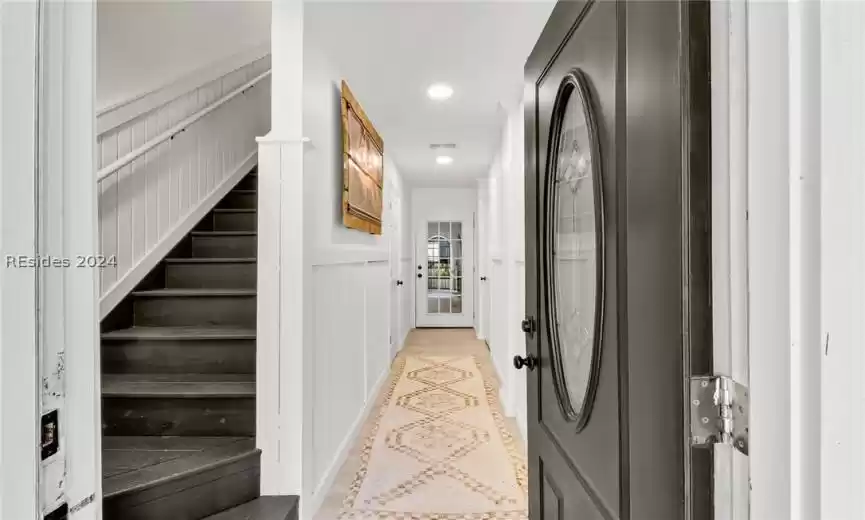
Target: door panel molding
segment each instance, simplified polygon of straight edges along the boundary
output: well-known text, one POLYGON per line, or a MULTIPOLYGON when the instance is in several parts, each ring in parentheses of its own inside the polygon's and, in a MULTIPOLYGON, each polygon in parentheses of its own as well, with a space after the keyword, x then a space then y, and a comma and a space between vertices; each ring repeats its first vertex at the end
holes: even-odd
POLYGON ((699 60, 710 36, 698 15, 708 11, 708 2, 691 7, 685 2, 575 2, 559 1, 526 66, 526 314, 537 319, 539 333, 526 337, 527 354, 538 358, 539 368, 528 372, 530 515, 541 520, 556 517, 544 511, 543 489, 551 481, 563 491, 565 518, 639 519, 643 518, 688 519, 692 511, 683 505, 699 484, 707 494, 709 482, 684 477, 694 460, 686 454, 685 384, 692 359, 704 359, 711 345, 710 279, 711 233, 707 195, 710 184, 707 79, 696 75, 706 64, 699 60), (546 274, 539 245, 545 209, 542 200, 552 101, 560 77, 575 66, 587 71, 598 104, 601 157, 604 163, 605 227, 608 276, 604 284, 608 319, 602 332, 605 343, 595 410, 583 433, 566 429, 550 385, 549 340, 543 285, 546 274))

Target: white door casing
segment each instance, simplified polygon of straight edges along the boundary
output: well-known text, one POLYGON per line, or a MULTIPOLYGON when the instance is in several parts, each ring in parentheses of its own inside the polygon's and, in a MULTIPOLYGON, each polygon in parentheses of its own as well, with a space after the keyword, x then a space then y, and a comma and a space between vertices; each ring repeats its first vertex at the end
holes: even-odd
POLYGON ((481 179, 478 183, 478 198, 477 225, 478 240, 476 271, 478 307, 478 338, 489 342, 490 332, 490 318, 491 310, 490 293, 491 285, 488 281, 491 269, 490 252, 490 198, 489 179, 481 179))
POLYGON ((96 268, 79 267, 79 262, 97 254, 97 215, 95 181, 95 106, 94 102, 96 3, 57 1, 53 2, 0 2, 0 47, 14 49, 0 60, 0 106, 3 124, 0 147, 3 174, 0 180, 0 247, 5 265, 0 273, 0 393, 3 420, 0 425, 0 518, 36 518, 67 507, 71 520, 87 520, 101 518, 101 433, 96 268), (57 449, 40 454, 40 413, 57 411, 57 449))
POLYGON ((473 327, 474 290, 472 275, 474 264, 474 239, 473 220, 476 207, 476 189, 464 189, 418 188, 413 191, 412 204, 413 216, 412 220, 413 238, 415 248, 411 282, 415 288, 416 327, 473 327), (436 267, 431 271, 428 259, 432 255, 436 267), (453 304, 458 305, 458 312, 454 309, 453 304), (435 312, 430 312, 432 307, 436 307, 435 312))
POLYGON ((389 213, 387 226, 389 250, 390 287, 389 293, 390 299, 390 319, 389 334, 391 359, 401 346, 403 325, 402 320, 402 306, 406 303, 403 297, 405 285, 401 277, 401 254, 402 248, 401 231, 402 213, 401 201, 392 185, 391 193, 388 204, 389 213))

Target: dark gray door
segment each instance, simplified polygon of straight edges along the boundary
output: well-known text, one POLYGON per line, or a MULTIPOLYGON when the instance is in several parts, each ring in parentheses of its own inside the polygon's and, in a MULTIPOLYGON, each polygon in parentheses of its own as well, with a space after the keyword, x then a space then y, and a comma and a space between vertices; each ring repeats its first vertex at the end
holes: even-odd
POLYGON ((559 1, 526 66, 526 182, 527 358, 515 358, 515 367, 528 369, 530 506, 531 520, 583 520, 606 519, 664 520, 711 519, 710 452, 696 453, 689 447, 687 401, 688 377, 704 371, 711 350, 709 172, 708 4, 671 1, 610 2, 559 1))

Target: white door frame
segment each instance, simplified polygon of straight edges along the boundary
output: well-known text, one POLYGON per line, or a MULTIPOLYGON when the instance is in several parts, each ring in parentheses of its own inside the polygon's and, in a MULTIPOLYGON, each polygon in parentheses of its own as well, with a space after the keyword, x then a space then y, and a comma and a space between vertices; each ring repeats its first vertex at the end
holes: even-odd
POLYGON ((3 268, 0 272, 0 337, 0 378, 3 419, 0 438, 3 477, 0 492, 0 515, 4 518, 39 518, 65 505, 72 520, 88 520, 101 518, 101 435, 98 325, 97 270, 76 267, 77 260, 97 253, 97 222, 95 168, 95 3, 60 0, 48 2, 2 2, 0 45, 16 51, 4 54, 0 74, 0 110, 2 114, 2 177, 0 181, 3 268), (40 462, 40 415, 58 409, 59 447, 57 453, 40 462), (37 268, 9 265, 6 254, 52 262, 37 268))
POLYGON ((477 312, 477 337, 489 343, 490 331, 490 314, 491 310, 490 299, 491 285, 488 281, 491 269, 490 252, 491 235, 489 222, 490 218, 490 178, 478 179, 477 233, 476 265, 475 276, 477 290, 475 295, 477 312), (481 281, 482 276, 485 280, 481 281))
POLYGON ((865 456, 862 405, 865 400, 865 386, 862 375, 865 371, 865 330, 862 319, 865 314, 865 185, 863 136, 865 132, 865 113, 861 93, 865 88, 865 6, 860 2, 810 2, 803 9, 803 51, 810 51, 812 67, 802 67, 801 74, 807 80, 802 93, 802 142, 811 146, 801 146, 801 171, 805 176, 801 185, 802 284, 801 299, 803 303, 801 365, 803 392, 801 423, 810 426, 795 446, 803 455, 803 475, 810 471, 823 477, 822 481, 803 481, 802 490, 808 492, 810 499, 800 519, 865 518, 865 456))
POLYGON ((402 332, 403 328, 402 319, 403 312, 402 307, 405 303, 403 295, 406 285, 401 273, 402 239, 402 202, 399 196, 398 188, 395 181, 390 181, 388 185, 388 199, 387 232, 389 236, 388 244, 389 250, 389 276, 390 280, 389 293, 389 321, 390 353, 391 359, 395 356, 402 345, 402 332))
MULTIPOLYGON (((826 472, 821 461, 826 446, 821 411, 828 401, 821 378, 825 338, 821 332, 821 314, 835 297, 821 302, 821 247, 827 247, 825 236, 821 241, 821 174, 821 132, 827 132, 821 124, 821 3, 808 0, 791 2, 712 2, 713 190, 713 292, 715 363, 717 371, 750 386, 750 453, 748 459, 722 449, 715 462, 722 473, 716 480, 716 518, 744 519, 785 518, 796 520, 837 517, 839 511, 851 512, 850 502, 826 516, 826 506, 844 504, 843 500, 824 501, 821 495, 834 488, 831 477, 843 478, 837 471, 826 472)), ((846 235, 840 250, 855 252, 846 235)), ((848 394, 835 401, 851 403, 858 397, 848 394)), ((855 134, 842 127, 836 138, 855 134)), ((837 228, 849 215, 832 222, 837 228)), ((848 498, 862 507, 861 497, 848 498)), ((854 181, 846 188, 856 194, 854 181)), ((859 207, 865 197, 859 192, 859 207)), ((853 84, 848 93, 858 92, 853 84)))
POLYGON ((475 216, 477 199, 476 190, 472 188, 415 188, 412 193, 412 221, 414 256, 411 283, 415 284, 415 326, 420 327, 464 327, 469 328, 473 326, 474 293, 472 279, 472 269, 475 264, 473 220, 475 216), (462 314, 453 314, 430 315, 426 312, 427 256, 427 222, 462 222, 463 291, 462 314), (419 279, 417 273, 422 275, 419 279))
POLYGON ((0 518, 41 519, 38 491, 39 458, 36 445, 39 434, 39 381, 36 336, 36 278, 33 269, 13 269, 6 266, 6 255, 35 256, 36 201, 35 176, 37 93, 36 88, 38 4, 34 2, 18 2, 2 0, 0 4, 0 49, 16 49, 0 55, 0 182, 0 248, 3 264, 0 268, 0 472, 0 518))

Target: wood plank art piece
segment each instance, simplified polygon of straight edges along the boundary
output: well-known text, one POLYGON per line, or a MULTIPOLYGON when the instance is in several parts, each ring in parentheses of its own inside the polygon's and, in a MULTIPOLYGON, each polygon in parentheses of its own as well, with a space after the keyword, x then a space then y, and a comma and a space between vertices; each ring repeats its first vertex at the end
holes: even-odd
POLYGON ((343 222, 346 227, 357 229, 380 235, 382 231, 383 193, 383 142, 344 80, 341 85, 341 107, 343 154, 343 222))

